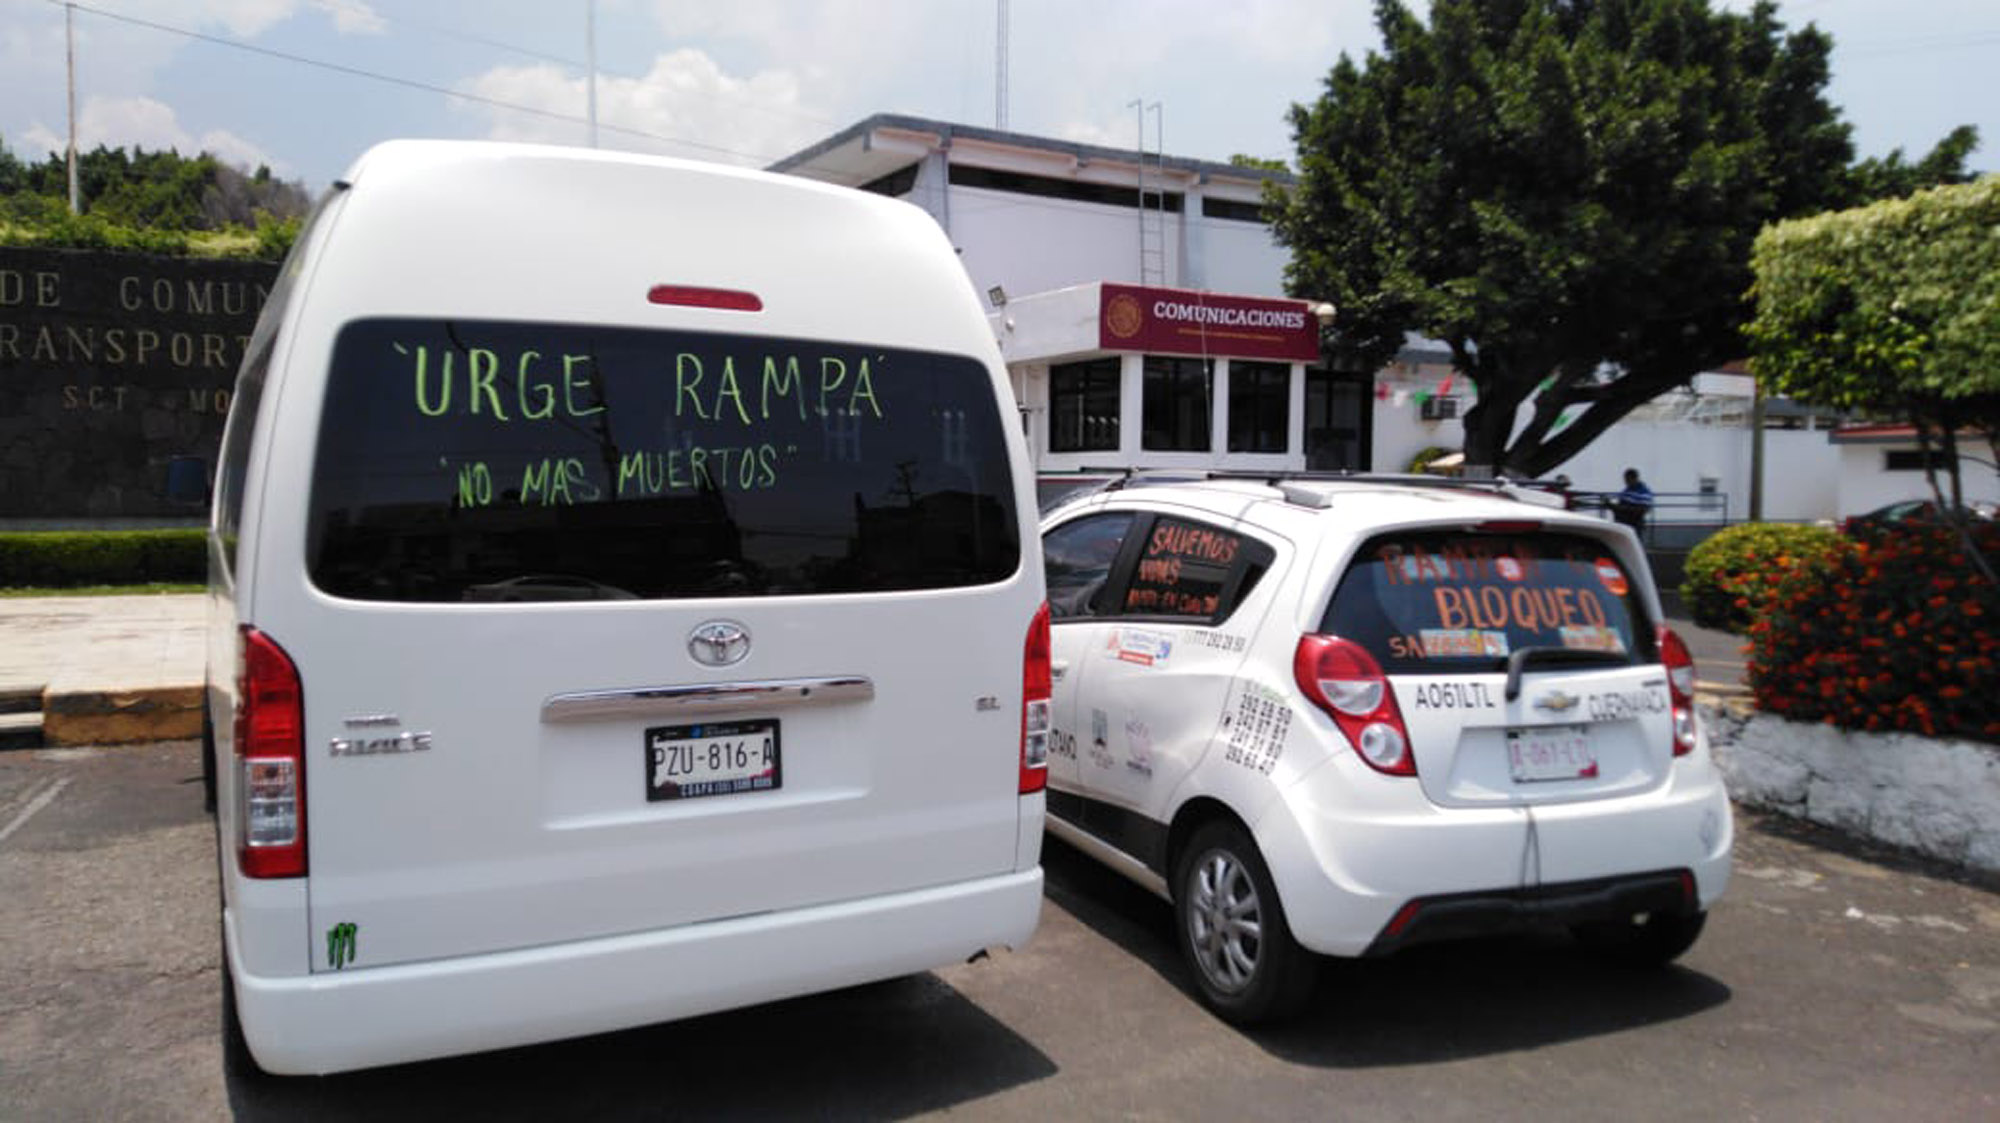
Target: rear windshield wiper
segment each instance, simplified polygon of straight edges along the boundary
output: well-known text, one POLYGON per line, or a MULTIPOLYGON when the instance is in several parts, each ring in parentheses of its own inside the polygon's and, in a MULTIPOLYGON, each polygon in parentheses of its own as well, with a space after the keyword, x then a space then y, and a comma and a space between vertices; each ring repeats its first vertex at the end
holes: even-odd
POLYGON ((1522 675, 1530 663, 1607 665, 1625 666, 1630 663, 1629 657, 1623 653, 1549 646, 1531 646, 1514 650, 1507 659, 1507 676, 1504 692, 1504 699, 1511 702, 1520 695, 1522 675))

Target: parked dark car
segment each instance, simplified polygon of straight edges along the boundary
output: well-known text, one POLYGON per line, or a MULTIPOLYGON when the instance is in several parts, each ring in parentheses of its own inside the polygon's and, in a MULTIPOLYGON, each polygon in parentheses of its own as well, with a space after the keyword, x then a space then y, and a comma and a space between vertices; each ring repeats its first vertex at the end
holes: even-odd
MULTIPOLYGON (((1848 535, 1891 530, 1914 524, 1939 522, 1943 511, 1935 501, 1928 499, 1913 499, 1895 502, 1859 515, 1849 516, 1841 521, 1840 530, 1848 535)), ((1958 504, 1957 510, 1965 520, 1994 519, 2000 512, 1993 503, 1958 504)))

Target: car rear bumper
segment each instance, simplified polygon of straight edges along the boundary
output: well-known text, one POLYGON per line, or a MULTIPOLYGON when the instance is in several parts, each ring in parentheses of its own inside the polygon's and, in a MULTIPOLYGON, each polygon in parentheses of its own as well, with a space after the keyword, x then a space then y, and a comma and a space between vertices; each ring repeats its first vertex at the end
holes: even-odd
POLYGON ((1692 909, 1705 909, 1723 892, 1729 878, 1732 835, 1727 796, 1707 761, 1687 765, 1661 790, 1619 798, 1535 807, 1439 808, 1409 779, 1385 777, 1337 758, 1288 790, 1255 824, 1256 838, 1278 888, 1293 936, 1312 952, 1345 956, 1375 954, 1422 940, 1505 932, 1527 926, 1575 923, 1667 907, 1683 911, 1682 871, 1690 877, 1692 909), (1422 931, 1409 931, 1422 918, 1422 931))
POLYGON ((1364 954, 1384 955, 1421 943, 1626 919, 1641 913, 1685 915, 1698 911, 1693 875, 1690 871, 1676 870, 1633 875, 1599 881, 1544 885, 1513 890, 1464 893, 1412 900, 1400 908, 1364 954))
MULTIPOLYGON (((677 1019, 918 972, 963 960, 991 946, 1020 947, 1038 922, 1043 880, 1038 866, 1023 872, 871 899, 612 937, 446 960, 283 978, 260 977, 233 970, 238 1012, 249 1048, 261 1067, 277 1074, 322 1074, 567 1038, 677 1019)), ((224 915, 227 950, 232 966, 242 963, 233 916, 224 915)))

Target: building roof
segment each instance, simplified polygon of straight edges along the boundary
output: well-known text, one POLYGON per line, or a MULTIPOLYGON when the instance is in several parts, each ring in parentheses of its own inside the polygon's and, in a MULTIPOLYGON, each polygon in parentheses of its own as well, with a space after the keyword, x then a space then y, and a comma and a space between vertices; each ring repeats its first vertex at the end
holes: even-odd
MULTIPOLYGON (((1830 442, 1837 444, 1901 444, 1914 443, 1919 439, 1914 425, 1905 423, 1874 423, 1842 426, 1829 434, 1830 442)), ((1980 441, 1983 435, 1973 429, 1961 429, 1958 434, 1960 441, 1980 441)))
MULTIPOLYGON (((951 149, 955 142, 973 142, 987 146, 1061 157, 1080 167, 1091 162, 1132 165, 1140 159, 1138 150, 1105 147, 911 116, 884 113, 871 116, 769 166, 770 171, 796 174, 851 186, 867 183, 905 167, 930 148, 951 149), (900 138, 926 147, 895 143, 900 138)), ((1204 181, 1222 178, 1255 185, 1267 181, 1288 185, 1297 181, 1290 173, 1175 156, 1159 156, 1145 152, 1146 166, 1204 181)))

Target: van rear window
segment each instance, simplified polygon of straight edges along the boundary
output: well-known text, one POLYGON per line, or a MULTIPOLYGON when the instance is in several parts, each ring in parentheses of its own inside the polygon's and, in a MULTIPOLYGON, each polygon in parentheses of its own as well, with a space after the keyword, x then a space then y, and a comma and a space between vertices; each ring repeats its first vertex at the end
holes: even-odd
POLYGON ((762 596, 920 589, 996 582, 1017 572, 1021 550, 1011 468, 990 375, 975 358, 797 339, 512 322, 375 319, 347 324, 336 343, 317 448, 310 506, 309 566, 314 584, 334 595, 368 600, 438 602, 762 596))
POLYGON ((1491 535, 1446 531, 1380 535, 1363 545, 1339 585, 1322 620, 1321 631, 1359 642, 1391 673, 1448 673, 1499 669, 1511 653, 1526 647, 1552 647, 1596 652, 1637 661, 1650 658, 1653 637, 1629 575, 1605 544, 1580 536, 1555 533, 1491 535))

